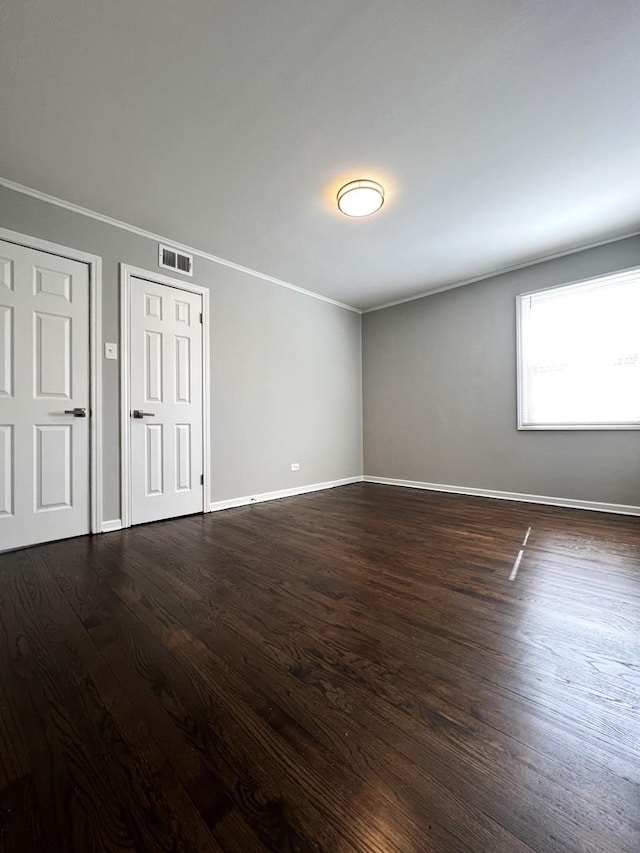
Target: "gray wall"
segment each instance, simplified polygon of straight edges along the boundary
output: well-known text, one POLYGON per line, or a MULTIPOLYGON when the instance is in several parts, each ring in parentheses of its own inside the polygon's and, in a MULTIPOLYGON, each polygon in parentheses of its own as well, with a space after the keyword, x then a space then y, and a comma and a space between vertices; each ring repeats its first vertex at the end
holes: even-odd
MULTIPOLYGON (((364 473, 383 477, 640 506, 640 432, 517 432, 516 418, 515 297, 520 293, 640 264, 640 238, 633 238, 363 316, 362 360, 360 318, 357 314, 197 257, 193 281, 211 290, 212 501, 358 476, 362 471, 362 398, 364 394, 364 473), (301 463, 300 473, 289 472, 292 461, 301 463)), ((102 256, 103 262, 103 341, 118 341, 118 264, 122 261, 151 271, 158 270, 156 242, 0 186, 0 226, 102 256)), ((104 519, 119 518, 118 362, 102 360, 104 419, 104 519)))
POLYGON ((632 238, 365 315, 363 321, 364 466, 366 475, 600 502, 640 506, 640 431, 516 431, 516 353, 515 298, 518 294, 640 264, 640 238, 632 238))
MULTIPOLYGON (((212 501, 216 501, 355 476, 362 474, 361 351, 360 315, 204 259, 195 257, 193 282, 211 289, 212 501), (291 473, 290 462, 300 462, 300 472, 291 473)), ((118 264, 122 262, 158 272, 156 242, 0 186, 0 226, 97 255, 103 258, 103 341, 119 342, 118 264)), ((119 362, 103 360, 104 520, 119 519, 119 362)))

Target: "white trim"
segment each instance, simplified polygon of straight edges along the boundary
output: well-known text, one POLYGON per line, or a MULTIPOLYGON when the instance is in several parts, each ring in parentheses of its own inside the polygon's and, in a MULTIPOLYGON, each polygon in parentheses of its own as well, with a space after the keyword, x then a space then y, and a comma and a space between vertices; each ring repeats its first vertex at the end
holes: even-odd
POLYGON ((453 289, 515 272, 550 261, 559 259, 620 241, 640 236, 640 231, 634 231, 622 235, 583 245, 576 248, 565 250, 507 267, 501 268, 497 270, 421 292, 417 294, 371 307, 362 309, 361 313, 366 314, 414 301, 453 289))
POLYGON ((101 257, 0 227, 0 239, 30 248, 70 259, 87 265, 89 269, 89 300, 90 304, 89 327, 90 386, 90 527, 93 535, 102 531, 102 477, 103 473, 102 416, 102 263, 101 257))
POLYGON ((621 278, 636 278, 640 273, 640 265, 636 264, 635 265, 610 272, 600 274, 579 279, 573 279, 567 282, 533 290, 517 295, 522 299, 529 297, 538 296, 543 293, 549 293, 556 291, 564 290, 572 287, 578 289, 583 285, 589 283, 597 287, 599 282, 606 279, 621 278))
POLYGON ((130 527, 130 422, 130 385, 129 381, 130 363, 129 327, 130 323, 129 288, 129 276, 125 274, 124 266, 121 262, 119 272, 119 306, 120 370, 120 508, 122 527, 130 527))
POLYGON ((101 528, 103 517, 102 493, 104 445, 103 441, 102 401, 102 259, 98 257, 89 262, 90 270, 90 281, 95 283, 92 287, 90 326, 91 350, 90 356, 91 376, 91 411, 92 415, 91 432, 91 470, 92 492, 91 506, 92 532, 97 533, 101 528))
POLYGON ((334 488, 363 481, 362 475, 331 481, 286 489, 214 502, 210 504, 210 511, 214 512, 247 505, 254 503, 263 502, 301 495, 309 493, 334 488))
POLYGON ((102 524, 101 532, 104 533, 116 531, 121 530, 123 525, 121 519, 113 519, 115 520, 104 521, 102 524))
POLYGON ((210 417, 210 298, 209 289, 188 281, 175 279, 160 273, 152 272, 126 264, 120 263, 120 392, 121 396, 120 415, 121 458, 120 462, 121 478, 121 515, 123 528, 131 526, 130 475, 130 342, 129 338, 131 277, 169 286, 198 295, 202 297, 202 408, 203 430, 203 513, 208 511, 211 493, 211 440, 210 417))
POLYGON ((448 485, 364 475, 363 481, 369 483, 402 487, 472 496, 563 507, 626 515, 640 516, 640 506, 616 504, 530 494, 509 492, 461 486, 448 485))
POLYGON ((635 231, 543 256, 514 265, 502 268, 470 278, 458 281, 396 300, 361 309, 258 271, 181 243, 177 243, 169 238, 124 222, 0 176, 0 186, 93 219, 154 241, 168 243, 177 249, 272 283, 317 299, 358 314, 365 314, 399 305, 443 292, 531 267, 541 263, 570 256, 591 249, 639 236, 640 231, 635 231))
POLYGON ((363 313, 360 309, 261 272, 244 266, 187 245, 173 241, 169 238, 129 224, 18 183, 0 177, 0 186, 30 196, 39 200, 91 218, 106 224, 157 242, 167 243, 178 250, 213 262, 246 274, 311 297, 358 314, 363 313))
POLYGON ((522 295, 518 295, 515 300, 516 348, 516 429, 520 429, 523 422, 523 396, 521 392, 521 388, 523 379, 522 336, 521 332, 522 320, 522 295))
POLYGON ((570 424, 566 423, 558 424, 553 423, 535 424, 523 424, 520 420, 517 425, 518 431, 621 431, 640 430, 640 422, 614 423, 609 424, 605 423, 574 423, 570 424))

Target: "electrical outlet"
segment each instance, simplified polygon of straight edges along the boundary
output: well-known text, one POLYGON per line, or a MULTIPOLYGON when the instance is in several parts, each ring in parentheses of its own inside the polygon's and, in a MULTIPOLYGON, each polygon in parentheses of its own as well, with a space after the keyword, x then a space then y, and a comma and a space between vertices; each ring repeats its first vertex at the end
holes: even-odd
POLYGON ((296 471, 300 470, 300 464, 298 463, 291 463, 291 471, 296 471))

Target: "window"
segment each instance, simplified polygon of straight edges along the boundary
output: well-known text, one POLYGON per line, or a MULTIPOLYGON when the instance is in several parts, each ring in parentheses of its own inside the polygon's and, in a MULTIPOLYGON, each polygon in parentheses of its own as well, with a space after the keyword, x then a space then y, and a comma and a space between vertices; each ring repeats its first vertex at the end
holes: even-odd
POLYGON ((640 268, 569 285, 523 295, 517 297, 519 346, 518 371, 518 429, 640 429, 640 268))

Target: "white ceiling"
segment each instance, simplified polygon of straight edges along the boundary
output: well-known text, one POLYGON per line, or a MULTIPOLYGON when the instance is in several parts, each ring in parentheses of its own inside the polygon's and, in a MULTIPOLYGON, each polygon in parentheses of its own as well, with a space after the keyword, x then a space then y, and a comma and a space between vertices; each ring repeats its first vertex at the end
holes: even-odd
POLYGON ((225 0, 4 0, 0 23, 0 175, 352 305, 365 308, 640 229, 640 2, 629 0, 225 0), (359 177, 377 178, 388 189, 385 207, 371 219, 349 220, 335 210, 335 192, 342 182, 359 177))

